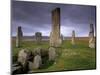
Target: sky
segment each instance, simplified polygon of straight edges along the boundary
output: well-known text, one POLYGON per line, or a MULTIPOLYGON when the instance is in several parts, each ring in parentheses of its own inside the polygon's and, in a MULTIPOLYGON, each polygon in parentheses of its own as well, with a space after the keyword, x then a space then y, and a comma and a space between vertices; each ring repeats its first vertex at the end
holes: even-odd
POLYGON ((61 21, 60 27, 61 29, 60 30, 62 35, 67 37, 72 36, 72 30, 75 30, 75 33, 77 37, 85 37, 89 35, 90 27, 90 23, 93 23, 94 25, 94 30, 96 27, 95 28, 96 24, 96 7, 94 6, 84 5, 62 4, 49 3, 33 2, 17 1, 12 0, 14 1, 12 1, 11 10, 11 36, 16 36, 16 30, 18 26, 21 26, 22 27, 23 35, 26 36, 32 36, 36 33, 34 32, 41 32, 43 36, 50 36, 51 29, 52 23, 52 18, 51 20, 52 16, 51 17, 52 13, 50 12, 56 8, 60 8, 60 18, 61 16, 60 23, 61 21))

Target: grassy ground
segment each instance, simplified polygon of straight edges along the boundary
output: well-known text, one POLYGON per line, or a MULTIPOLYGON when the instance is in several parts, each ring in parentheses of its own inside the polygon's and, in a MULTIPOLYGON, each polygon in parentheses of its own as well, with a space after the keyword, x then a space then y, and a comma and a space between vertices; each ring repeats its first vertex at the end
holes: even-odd
MULTIPOLYGON (((96 67, 96 59, 95 55, 96 57, 95 52, 96 52, 95 49, 92 49, 88 47, 88 41, 86 40, 78 40, 76 41, 76 45, 74 46, 71 45, 70 40, 65 40, 60 48, 57 48, 58 55, 56 61, 57 62, 52 64, 47 61, 47 65, 46 63, 45 68, 40 69, 36 70, 33 70, 33 72, 39 72, 54 71, 69 70, 78 70, 91 69, 95 69, 96 67)), ((41 45, 37 45, 35 42, 31 41, 24 41, 21 47, 20 48, 16 48, 15 45, 15 41, 12 41, 12 52, 13 56, 16 56, 17 55, 19 50, 23 48, 28 48, 26 49, 32 50, 37 47, 47 48, 49 47, 49 43, 47 42, 42 42, 42 43, 41 45)))

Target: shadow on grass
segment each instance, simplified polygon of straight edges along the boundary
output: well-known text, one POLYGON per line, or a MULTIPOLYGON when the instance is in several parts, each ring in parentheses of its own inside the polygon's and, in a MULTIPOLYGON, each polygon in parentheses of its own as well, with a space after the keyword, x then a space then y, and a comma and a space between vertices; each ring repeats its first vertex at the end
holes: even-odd
POLYGON ((42 65, 40 69, 46 69, 53 65, 54 61, 49 61, 48 59, 50 58, 47 56, 43 56, 42 59, 42 65))
POLYGON ((45 61, 47 62, 43 64, 41 69, 46 69, 53 65, 54 62, 52 61, 45 61))

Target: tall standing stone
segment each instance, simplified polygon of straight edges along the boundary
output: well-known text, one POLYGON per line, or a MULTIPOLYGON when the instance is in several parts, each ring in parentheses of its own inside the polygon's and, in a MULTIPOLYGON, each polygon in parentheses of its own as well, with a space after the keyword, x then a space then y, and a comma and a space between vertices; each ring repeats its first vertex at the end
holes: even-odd
POLYGON ((21 26, 18 26, 17 30, 16 43, 16 47, 20 47, 21 45, 22 38, 23 34, 22 31, 21 26))
POLYGON ((72 45, 75 45, 75 31, 73 29, 72 33, 72 37, 71 41, 72 45))
POLYGON ((52 13, 52 30, 50 34, 50 46, 59 47, 61 43, 60 40, 61 42, 60 33, 60 8, 57 8, 53 10, 52 13))
POLYGON ((95 48, 95 44, 94 35, 94 29, 93 24, 90 24, 90 28, 89 37, 89 47, 91 48, 95 48))
POLYGON ((41 32, 37 32, 35 33, 36 43, 39 44, 40 44, 42 39, 42 33, 41 32))

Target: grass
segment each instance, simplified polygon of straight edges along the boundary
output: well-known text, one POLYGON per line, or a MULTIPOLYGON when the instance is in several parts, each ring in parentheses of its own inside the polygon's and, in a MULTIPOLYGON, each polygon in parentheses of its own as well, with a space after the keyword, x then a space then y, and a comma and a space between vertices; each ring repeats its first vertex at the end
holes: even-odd
MULTIPOLYGON (((58 55, 56 61, 56 63, 51 63, 47 61, 46 60, 46 64, 44 68, 36 70, 33 70, 33 72, 42 72, 51 71, 55 71, 70 70, 78 70, 91 69, 95 69, 96 67, 96 59, 95 55, 96 57, 95 53, 96 55, 95 51, 96 52, 95 48, 92 49, 88 47, 88 41, 86 40, 76 40, 76 45, 74 46, 71 45, 70 40, 64 40, 63 43, 60 48, 56 48, 58 49, 56 50, 58 55)), ((48 48, 49 46, 49 42, 47 41, 44 42, 43 40, 42 44, 38 45, 34 42, 32 41, 24 41, 22 42, 22 46, 20 48, 16 48, 15 45, 15 41, 12 41, 12 50, 13 56, 17 56, 20 49, 21 50, 22 48, 26 48, 32 51, 33 49, 37 47, 48 48)))

